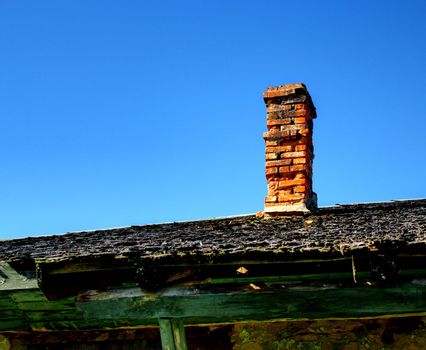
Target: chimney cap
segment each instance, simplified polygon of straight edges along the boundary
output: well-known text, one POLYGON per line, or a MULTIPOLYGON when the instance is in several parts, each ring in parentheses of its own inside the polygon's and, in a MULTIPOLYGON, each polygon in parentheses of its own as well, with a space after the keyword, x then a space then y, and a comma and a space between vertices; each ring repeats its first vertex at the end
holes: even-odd
POLYGON ((291 84, 276 86, 268 87, 266 91, 263 95, 265 101, 272 98, 283 97, 288 95, 292 95, 296 94, 296 90, 298 92, 306 93, 304 94, 309 94, 307 90, 305 85, 302 83, 294 83, 296 84, 291 84))
POLYGON ((293 83, 295 84, 290 84, 277 86, 273 86, 267 87, 266 91, 263 93, 263 97, 266 104, 268 101, 281 98, 282 99, 290 99, 294 96, 298 96, 298 97, 302 95, 306 96, 306 100, 305 100, 308 104, 311 110, 311 118, 316 118, 316 109, 313 103, 310 95, 304 83, 293 83))

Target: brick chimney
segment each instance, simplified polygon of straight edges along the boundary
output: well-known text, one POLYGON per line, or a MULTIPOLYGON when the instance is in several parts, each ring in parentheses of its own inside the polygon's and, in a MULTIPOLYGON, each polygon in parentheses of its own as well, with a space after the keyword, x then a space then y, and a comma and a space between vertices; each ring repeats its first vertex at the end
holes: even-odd
POLYGON ((268 132, 263 133, 266 144, 266 177, 268 185, 268 193, 265 199, 265 214, 272 216, 285 215, 291 213, 298 213, 308 212, 317 207, 316 195, 312 190, 312 173, 313 145, 312 140, 313 120, 316 116, 316 111, 310 96, 304 84, 299 83, 273 87, 269 87, 263 95, 267 110, 267 124, 268 132))

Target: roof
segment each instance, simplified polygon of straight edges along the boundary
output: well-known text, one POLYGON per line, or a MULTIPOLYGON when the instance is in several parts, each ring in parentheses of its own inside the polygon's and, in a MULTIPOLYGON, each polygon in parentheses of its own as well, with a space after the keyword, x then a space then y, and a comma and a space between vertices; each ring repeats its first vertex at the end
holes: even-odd
POLYGON ((426 314, 426 304, 422 297, 426 292, 426 199, 377 203, 341 205, 322 208, 309 214, 291 215, 267 219, 254 215, 186 222, 140 226, 1 241, 0 250, 0 296, 10 313, 1 317, 12 317, 0 324, 0 329, 58 329, 152 325, 157 324, 159 318, 170 317, 184 318, 187 324, 203 324, 255 320, 347 318, 426 314))
POLYGON ((236 258, 287 258, 297 256, 312 256, 333 257, 360 252, 397 248, 402 251, 426 251, 426 199, 374 203, 341 205, 320 208, 315 212, 303 215, 294 215, 265 219, 250 215, 216 219, 128 227, 104 230, 87 231, 57 235, 8 240, 4 240, 0 246, 0 261, 41 260, 58 261, 110 256, 118 257, 135 256, 152 259, 173 259, 174 262, 198 259, 210 261, 219 261, 236 258))

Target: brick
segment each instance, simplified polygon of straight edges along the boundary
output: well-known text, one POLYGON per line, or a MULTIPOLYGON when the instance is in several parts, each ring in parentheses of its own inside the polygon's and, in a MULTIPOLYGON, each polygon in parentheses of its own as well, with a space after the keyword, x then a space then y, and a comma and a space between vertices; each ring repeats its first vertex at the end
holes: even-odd
POLYGON ((307 118, 305 117, 296 117, 294 120, 295 123, 298 124, 306 124, 307 120, 307 118))
POLYGON ((275 179, 271 179, 268 183, 268 191, 271 190, 277 190, 278 188, 279 181, 278 178, 275 182, 275 179))
POLYGON ((282 131, 272 130, 274 131, 270 131, 263 133, 263 135, 264 139, 268 141, 281 139, 283 140, 290 139, 288 140, 296 139, 297 137, 297 131, 295 130, 290 130, 282 131))
POLYGON ((269 203, 272 202, 276 202, 278 201, 278 197, 277 196, 273 196, 269 195, 265 197, 265 202, 269 203))
POLYGON ((277 167, 289 165, 292 163, 291 159, 283 159, 279 160, 276 160, 266 161, 266 167, 277 167))
POLYGON ((300 134, 303 136, 307 136, 310 132, 310 130, 308 129, 303 129, 299 131, 299 135, 300 134))
POLYGON ((270 190, 272 191, 268 191, 267 195, 270 196, 277 196, 279 195, 279 191, 277 190, 270 190))
POLYGON ((293 88, 286 88, 288 89, 266 91, 263 95, 264 99, 273 98, 283 97, 284 96, 294 94, 296 93, 296 90, 293 88))
POLYGON ((307 149, 307 145, 296 145, 295 147, 295 151, 303 151, 307 149))
POLYGON ((298 110, 290 109, 286 108, 285 109, 286 105, 272 105, 274 106, 269 106, 267 109, 267 118, 270 119, 276 119, 278 113, 280 118, 301 117, 305 117, 309 116, 309 110, 300 109, 298 110), (273 117, 270 115, 273 114, 273 117))
POLYGON ((299 96, 289 96, 281 101, 281 104, 292 104, 292 105, 304 103, 308 101, 309 99, 307 95, 303 95, 299 96))
POLYGON ((266 177, 268 177, 273 176, 278 174, 278 169, 277 167, 274 167, 270 168, 266 168, 266 177))
POLYGON ((293 160, 293 164, 306 164, 307 160, 306 158, 294 158, 293 160))
POLYGON ((285 158, 297 158, 306 157, 306 152, 304 151, 300 151, 298 152, 287 152, 282 154, 282 157, 285 158))
POLYGON ((297 186, 293 188, 293 191, 296 193, 306 193, 307 191, 307 187, 305 186, 297 186))
POLYGON ((293 151, 293 146, 291 145, 285 146, 278 146, 266 147, 266 151, 267 153, 272 152, 289 152, 293 151))
POLYGON ((297 135, 298 130, 302 129, 296 125, 292 124, 289 125, 281 125, 280 127, 280 131, 283 132, 287 132, 292 134, 297 135))
POLYGON ((279 146, 280 144, 280 142, 278 141, 266 141, 266 145, 267 147, 272 146, 279 146))
POLYGON ((292 123, 292 120, 290 119, 275 119, 271 120, 268 120, 267 122, 267 126, 269 127, 277 125, 287 125, 292 123))
POLYGON ((278 205, 278 203, 265 202, 265 207, 273 207, 278 205))
POLYGON ((268 105, 267 108, 267 114, 272 113, 284 110, 282 106, 280 105, 272 104, 274 105, 268 105))
POLYGON ((290 167, 288 166, 280 166, 278 170, 279 174, 285 174, 289 172, 290 172, 290 167))
POLYGON ((293 105, 289 104, 278 104, 268 103, 267 106, 267 111, 268 115, 270 113, 286 111, 293 110, 293 105))
POLYGON ((278 195, 283 195, 292 194, 293 193, 293 189, 291 188, 287 188, 289 189, 281 190, 277 191, 277 195, 280 196, 278 195))
POLYGON ((307 169, 306 165, 292 165, 291 167, 290 165, 290 170, 291 172, 298 171, 302 171, 307 169))
POLYGON ((290 84, 287 84, 275 86, 271 86, 267 87, 266 92, 279 90, 283 90, 293 88, 305 88, 305 86, 301 83, 294 83, 290 84))
POLYGON ((276 153, 266 153, 265 158, 267 160, 274 160, 278 159, 278 154, 276 153))
POLYGON ((279 189, 285 188, 292 187, 300 185, 305 185, 306 183, 306 179, 295 179, 293 180, 289 180, 279 181, 278 186, 279 189))
POLYGON ((293 108, 297 110, 298 109, 306 109, 308 110, 309 108, 307 104, 305 103, 297 103, 299 104, 295 104, 294 103, 293 108))
POLYGON ((296 194, 291 194, 281 195, 278 197, 278 201, 281 202, 290 201, 295 200, 302 199, 306 196, 302 193, 294 193, 296 194))

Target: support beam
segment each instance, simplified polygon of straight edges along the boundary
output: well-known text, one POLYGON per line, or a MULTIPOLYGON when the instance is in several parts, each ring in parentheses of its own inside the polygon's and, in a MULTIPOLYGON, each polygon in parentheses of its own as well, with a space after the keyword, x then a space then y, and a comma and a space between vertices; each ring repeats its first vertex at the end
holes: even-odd
POLYGON ((187 325, 214 324, 253 321, 316 319, 381 318, 421 315, 426 315, 426 279, 417 279, 410 283, 386 287, 378 285, 354 287, 343 287, 336 283, 331 283, 327 285, 283 283, 277 283, 240 286, 236 285, 225 286, 183 287, 168 288, 158 293, 147 293, 136 287, 118 289, 101 292, 93 290, 79 295, 77 299, 72 297, 56 301, 49 301, 38 289, 0 292, 0 331, 13 330, 54 330, 154 326, 158 326, 158 319, 179 319, 187 325))
POLYGON ((187 346, 183 321, 179 319, 161 318, 159 321, 160 331, 162 346, 162 350, 188 350, 187 346))

